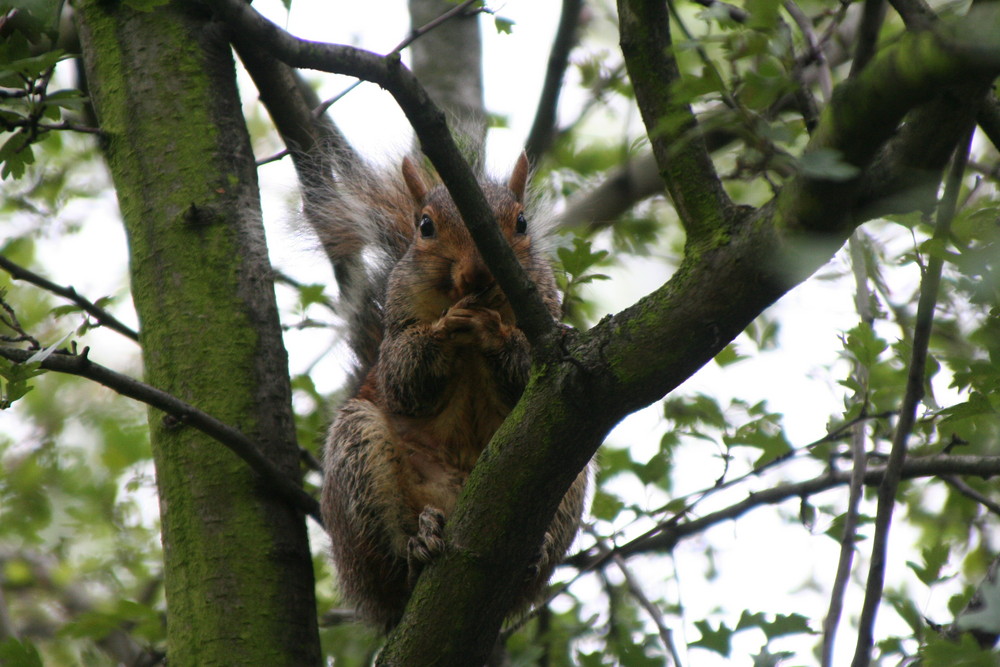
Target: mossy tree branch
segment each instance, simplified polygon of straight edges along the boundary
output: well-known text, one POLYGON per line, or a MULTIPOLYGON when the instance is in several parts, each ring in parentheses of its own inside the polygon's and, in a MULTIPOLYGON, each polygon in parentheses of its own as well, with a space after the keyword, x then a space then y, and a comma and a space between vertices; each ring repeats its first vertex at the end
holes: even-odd
MULTIPOLYGON (((875 184, 865 173, 888 142, 897 132, 900 122, 909 111, 931 99, 938 91, 962 84, 983 84, 993 78, 1000 63, 995 36, 980 31, 1000 26, 997 9, 989 6, 974 8, 970 16, 956 22, 936 25, 935 29, 906 35, 892 48, 884 50, 856 77, 839 86, 806 150, 806 154, 821 150, 836 150, 843 162, 856 168, 857 176, 842 181, 800 174, 778 195, 776 216, 785 230, 841 235, 864 217, 856 208, 860 192, 875 184)), ((951 147, 932 153, 939 158, 947 159, 951 147)), ((951 145, 960 138, 961 126, 956 125, 951 145)), ((976 109, 976 99, 965 99, 966 108, 976 109)))
POLYGON ((628 72, 659 169, 675 208, 687 233, 689 244, 694 244, 727 226, 734 212, 734 208, 719 179, 693 112, 687 103, 676 98, 676 86, 681 82, 681 75, 673 52, 668 11, 665 3, 654 0, 619 0, 620 43, 628 72))

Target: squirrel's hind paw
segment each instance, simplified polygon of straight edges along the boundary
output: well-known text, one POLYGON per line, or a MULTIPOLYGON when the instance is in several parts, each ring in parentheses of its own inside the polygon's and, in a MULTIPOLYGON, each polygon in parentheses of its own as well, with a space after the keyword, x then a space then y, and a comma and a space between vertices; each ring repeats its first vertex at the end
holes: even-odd
POLYGON ((445 551, 445 542, 443 536, 445 517, 443 513, 435 507, 426 506, 418 518, 418 530, 417 535, 410 538, 407 545, 408 579, 408 586, 412 588, 424 566, 445 551))
POLYGON ((534 581, 544 571, 550 566, 552 558, 552 551, 554 547, 554 539, 548 531, 546 531, 542 544, 529 565, 525 577, 526 581, 534 581))

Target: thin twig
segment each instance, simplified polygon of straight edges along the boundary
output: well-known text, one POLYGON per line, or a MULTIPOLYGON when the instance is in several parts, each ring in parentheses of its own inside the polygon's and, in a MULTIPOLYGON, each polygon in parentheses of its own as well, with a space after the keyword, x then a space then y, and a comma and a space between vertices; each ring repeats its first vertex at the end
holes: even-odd
MULTIPOLYGON (((258 446, 244 434, 193 406, 159 389, 88 360, 86 348, 81 355, 59 352, 50 355, 40 362, 40 367, 46 370, 75 375, 92 380, 122 395, 145 403, 170 415, 180 423, 191 426, 224 445, 247 463, 256 473, 289 502, 322 525, 318 502, 287 476, 262 454, 258 446)), ((0 347, 0 357, 21 363, 33 355, 29 351, 7 347, 0 347)))
POLYGON ((4 291, 0 289, 0 308, 4 312, 0 314, 0 323, 15 332, 16 335, 12 336, 4 334, 0 334, 0 341, 15 343, 27 342, 34 351, 41 347, 39 341, 26 332, 21 324, 14 309, 4 299, 4 291))
POLYGON ((286 148, 270 156, 256 160, 254 165, 258 168, 267 164, 278 161, 290 155, 291 155, 291 149, 286 148))
POLYGON ((942 476, 942 479, 960 493, 980 504, 996 515, 1000 515, 1000 504, 971 487, 965 481, 953 476, 942 476))
POLYGON ((48 131, 73 131, 88 134, 103 135, 104 131, 99 128, 95 128, 87 126, 78 125, 68 121, 64 121, 57 123, 45 123, 32 119, 13 121, 6 120, 0 121, 0 126, 6 131, 22 128, 36 131, 32 133, 37 137, 37 129, 48 131))
POLYGON ((611 557, 623 576, 630 593, 649 615, 655 624, 661 639, 673 662, 677 667, 681 667, 682 663, 673 640, 672 631, 666 624, 660 609, 647 597, 622 556, 615 554, 611 557))
MULTIPOLYGON (((858 638, 852 667, 866 667, 870 664, 872 647, 874 643, 874 625, 884 586, 888 537, 897 490, 906 456, 907 443, 915 423, 917 408, 924 394, 925 368, 943 262, 939 255, 931 254, 922 278, 906 388, 887 465, 885 478, 879 488, 874 537, 865 597, 859 622, 858 638)), ((943 243, 948 238, 974 131, 972 126, 958 145, 945 189, 938 210, 937 221, 933 238, 943 243)))
POLYGON ((863 414, 838 426, 819 439, 804 446, 796 448, 784 454, 766 462, 745 473, 717 483, 712 486, 688 494, 679 498, 672 499, 670 503, 652 512, 654 515, 665 511, 669 508, 675 506, 678 499, 697 498, 689 503, 682 510, 675 512, 682 515, 713 493, 730 488, 746 480, 761 476, 764 472, 793 459, 799 455, 814 449, 824 444, 835 442, 854 430, 856 426, 870 421, 886 419, 895 415, 895 411, 876 414, 863 414))
MULTIPOLYGON (((864 478, 867 466, 865 426, 859 424, 853 428, 851 443, 853 466, 849 488, 849 499, 841 539, 839 559, 834 583, 831 590, 830 603, 823 627, 822 667, 833 666, 834 641, 842 612, 844 599, 853 561, 857 526, 859 519, 859 507, 863 492, 864 478)), ((856 285, 855 302, 861 322, 869 327, 873 325, 872 296, 868 283, 862 231, 858 230, 849 240, 851 263, 856 285)), ((854 400, 862 404, 862 415, 867 410, 869 378, 868 368, 856 361, 853 371, 854 378, 859 390, 854 400)))
MULTIPOLYGON (((670 551, 681 540, 702 532, 708 528, 724 521, 736 519, 753 509, 783 502, 787 500, 808 497, 850 482, 851 471, 831 470, 826 473, 810 480, 782 485, 749 494, 745 499, 730 506, 697 518, 662 526, 657 533, 645 535, 619 547, 617 552, 627 555, 652 551, 670 551)), ((935 455, 906 460, 900 472, 901 479, 938 476, 946 474, 971 475, 989 477, 1000 473, 1000 457, 935 455)), ((865 486, 881 485, 886 474, 886 465, 873 465, 865 472, 865 486)))
MULTIPOLYGON (((795 74, 797 81, 802 79, 801 73, 807 64, 815 64, 818 71, 817 78, 824 103, 828 102, 832 94, 832 76, 829 63, 824 53, 819 39, 814 32, 811 20, 793 0, 786 0, 783 5, 786 11, 792 18, 802 35, 807 48, 807 58, 797 59, 795 65, 795 74)), ((805 90, 805 82, 801 81, 800 86, 805 90)))
POLYGON ((886 10, 886 0, 865 0, 863 4, 863 11, 857 39, 855 53, 850 72, 850 76, 855 77, 875 55, 877 47, 879 33, 885 18, 886 10))
POLYGON ((525 144, 525 149, 531 161, 535 163, 551 146, 556 133, 557 118, 556 112, 570 53, 577 43, 578 29, 583 0, 563 0, 560 20, 549 56, 545 78, 531 129, 525 144))
MULTIPOLYGON (((399 53, 419 38, 454 17, 465 13, 468 8, 481 0, 467 0, 449 10, 422 26, 412 30, 405 39, 398 44, 386 55, 390 56, 399 53)), ((335 96, 323 102, 313 110, 313 115, 317 118, 324 114, 330 107, 356 88, 364 81, 358 80, 335 96)), ((485 10, 480 8, 477 13, 485 10)))
POLYGON ((104 309, 78 294, 72 286, 60 286, 37 274, 0 255, 0 267, 9 273, 15 280, 24 280, 74 303, 97 320, 99 324, 115 331, 129 338, 134 341, 138 342, 138 334, 104 309))

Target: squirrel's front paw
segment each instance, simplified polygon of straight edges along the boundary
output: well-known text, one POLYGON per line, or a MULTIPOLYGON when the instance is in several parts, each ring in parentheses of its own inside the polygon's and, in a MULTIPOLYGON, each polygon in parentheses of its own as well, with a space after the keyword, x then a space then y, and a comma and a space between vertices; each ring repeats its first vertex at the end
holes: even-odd
POLYGON ((445 517, 441 511, 431 506, 426 506, 418 518, 418 534, 409 539, 407 547, 408 577, 408 587, 412 588, 424 566, 445 551, 445 542, 443 536, 445 517))
POLYGON ((476 345, 484 349, 496 349, 502 346, 504 339, 504 326, 498 311, 486 309, 472 309, 453 306, 433 325, 432 334, 440 340, 446 340, 459 345, 476 345))

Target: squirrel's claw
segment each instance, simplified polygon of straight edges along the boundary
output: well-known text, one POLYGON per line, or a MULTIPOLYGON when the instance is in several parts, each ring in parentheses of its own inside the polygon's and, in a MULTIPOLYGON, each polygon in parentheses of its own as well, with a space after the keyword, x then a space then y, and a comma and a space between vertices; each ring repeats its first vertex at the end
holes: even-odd
POLYGON ((436 508, 427 505, 421 513, 418 519, 418 533, 409 539, 407 547, 408 577, 408 586, 412 589, 424 566, 445 551, 445 542, 443 536, 445 520, 444 514, 436 508))
POLYGON ((546 531, 543 541, 528 567, 525 577, 525 581, 533 581, 538 578, 541 573, 547 569, 550 564, 551 559, 551 555, 555 545, 555 541, 550 532, 546 531))

